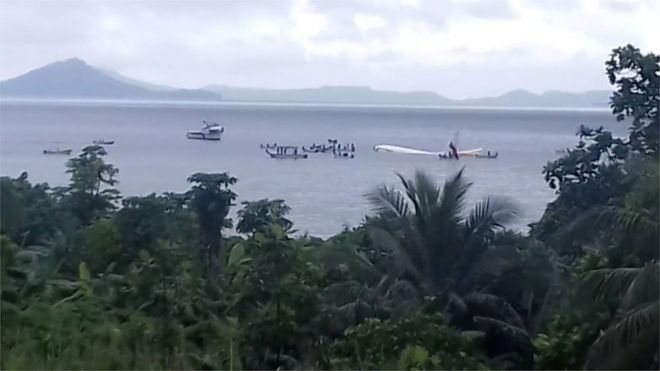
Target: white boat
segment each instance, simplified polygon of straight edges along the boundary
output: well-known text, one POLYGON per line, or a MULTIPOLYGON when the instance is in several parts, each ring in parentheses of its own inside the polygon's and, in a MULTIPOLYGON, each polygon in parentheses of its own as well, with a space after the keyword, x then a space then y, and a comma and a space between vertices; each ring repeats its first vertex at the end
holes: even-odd
POLYGON ((186 135, 187 139, 193 139, 208 140, 219 141, 225 129, 221 125, 212 122, 208 122, 204 120, 203 122, 204 126, 201 130, 197 131, 188 131, 186 135))

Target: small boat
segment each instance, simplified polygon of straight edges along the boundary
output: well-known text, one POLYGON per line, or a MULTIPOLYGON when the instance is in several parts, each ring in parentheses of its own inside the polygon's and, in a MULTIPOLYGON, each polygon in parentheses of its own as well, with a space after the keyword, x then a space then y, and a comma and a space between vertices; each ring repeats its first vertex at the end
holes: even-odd
POLYGON ((94 141, 93 139, 93 144, 106 145, 112 145, 116 142, 102 139, 95 139, 94 141))
POLYGON ((58 149, 49 149, 43 150, 43 154, 62 155, 69 155, 72 153, 72 149, 62 149, 56 148, 58 149))
POLYGON ((208 140, 219 141, 225 129, 220 125, 216 123, 208 122, 204 120, 203 122, 204 126, 201 130, 197 131, 188 131, 186 135, 187 139, 191 139, 208 140))
POLYGON ((499 153, 498 152, 492 153, 489 150, 486 155, 479 154, 475 156, 476 158, 487 159, 495 159, 497 158, 499 153))
POLYGON ((280 146, 275 148, 275 152, 271 152, 269 149, 265 149, 266 153, 272 158, 281 159, 304 159, 308 158, 308 155, 304 153, 302 154, 298 153, 298 146, 280 146))

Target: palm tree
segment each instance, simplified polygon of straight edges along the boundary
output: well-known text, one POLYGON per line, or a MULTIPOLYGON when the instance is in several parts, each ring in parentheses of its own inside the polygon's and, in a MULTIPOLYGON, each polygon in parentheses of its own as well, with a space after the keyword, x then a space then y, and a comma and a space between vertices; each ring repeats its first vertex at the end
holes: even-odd
POLYGON ((501 197, 489 197, 477 203, 465 217, 465 196, 471 185, 465 180, 462 170, 447 180, 442 188, 435 184, 428 174, 418 170, 412 180, 398 175, 404 189, 404 193, 387 186, 382 186, 366 196, 375 207, 378 216, 370 223, 369 232, 374 244, 393 254, 400 273, 409 275, 426 295, 441 295, 450 292, 465 294, 475 289, 474 285, 478 283, 480 272, 493 269, 496 265, 501 268, 513 262, 518 253, 515 248, 506 246, 496 247, 489 243, 497 230, 504 229, 505 225, 518 217, 518 210, 511 200, 501 197))
POLYGON ((659 277, 660 271, 658 262, 652 261, 642 267, 628 268, 601 269, 588 272, 581 281, 581 288, 588 287, 595 302, 605 302, 614 299, 619 303, 618 313, 611 326, 607 328, 591 346, 586 363, 586 368, 609 369, 644 369, 653 367, 657 370, 658 364, 659 328, 660 324, 659 277))
POLYGON ((465 180, 462 169, 440 187, 424 171, 417 171, 411 180, 399 175, 404 192, 384 185, 367 195, 378 215, 368 225, 372 243, 392 255, 392 274, 412 281, 424 296, 436 297, 451 323, 465 330, 478 330, 482 335, 491 368, 515 367, 530 368, 533 364, 533 346, 522 319, 506 300, 489 292, 489 283, 502 274, 521 264, 521 253, 516 246, 494 244, 493 239, 506 225, 518 217, 518 209, 512 201, 503 197, 489 197, 477 203, 465 214, 465 197, 471 185, 465 180))
POLYGON ((567 229, 563 239, 570 241, 586 242, 592 240, 607 241, 606 260, 609 268, 589 270, 580 278, 578 296, 591 298, 593 303, 616 307, 616 312, 610 325, 592 345, 586 361, 586 368, 638 369, 652 367, 658 369, 659 328, 660 323, 658 246, 660 225, 658 218, 658 160, 649 161, 636 159, 627 165, 636 174, 634 186, 617 204, 591 208, 575 219, 567 229))

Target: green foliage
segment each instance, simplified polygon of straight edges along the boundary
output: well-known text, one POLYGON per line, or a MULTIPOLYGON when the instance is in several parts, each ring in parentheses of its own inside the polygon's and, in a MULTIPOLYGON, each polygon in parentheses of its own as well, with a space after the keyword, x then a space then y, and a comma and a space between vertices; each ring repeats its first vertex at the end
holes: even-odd
POLYGON ((574 314, 564 314, 563 322, 556 319, 536 341, 538 348, 537 362, 539 368, 598 368, 633 369, 658 367, 658 252, 658 204, 660 197, 658 186, 658 105, 660 101, 660 58, 652 53, 644 55, 637 49, 629 45, 614 50, 607 64, 607 75, 616 88, 611 100, 612 111, 620 122, 629 117, 631 122, 628 138, 614 138, 606 131, 581 128, 581 141, 576 150, 548 165, 544 171, 551 186, 559 184, 558 199, 549 206, 541 221, 533 227, 532 234, 547 241, 563 255, 572 254, 574 286, 563 305, 574 314))
POLYGON ((536 369, 580 369, 584 364, 586 355, 590 346, 598 336, 598 329, 593 320, 589 321, 578 321, 577 316, 566 313, 564 317, 555 317, 549 324, 545 332, 538 335, 534 342, 537 351, 535 357, 536 369))
POLYGON ((84 147, 78 157, 70 159, 67 163, 67 173, 71 174, 71 180, 65 198, 72 213, 82 225, 88 225, 95 219, 107 216, 109 212, 115 208, 114 202, 119 198, 119 192, 113 188, 117 183, 115 177, 119 171, 113 165, 105 163, 103 158, 107 153, 103 147, 98 145, 84 147))
POLYGON ((186 194, 191 209, 196 213, 202 236, 204 255, 211 273, 217 275, 220 268, 220 262, 224 261, 222 247, 222 236, 221 231, 223 227, 231 227, 231 219, 226 218, 237 195, 228 188, 237 182, 236 178, 224 173, 209 174, 205 173, 195 173, 188 178, 188 182, 193 184, 191 188, 186 194))
POLYGON ((94 272, 101 272, 110 264, 114 262, 121 253, 121 246, 119 242, 120 236, 115 225, 111 220, 105 219, 100 219, 90 226, 85 228, 82 232, 81 260, 91 262, 90 269, 94 272))
POLYGON ((244 207, 238 211, 238 221, 236 229, 239 233, 253 233, 267 228, 274 223, 282 226, 284 230, 290 230, 293 225, 291 221, 285 218, 290 209, 283 200, 274 200, 262 199, 262 200, 251 202, 243 202, 244 207))
POLYGON ((309 338, 310 328, 319 310, 315 270, 302 259, 302 253, 299 247, 295 246, 280 224, 272 224, 256 233, 243 244, 237 245, 231 250, 229 267, 231 275, 230 285, 234 298, 229 311, 245 324, 243 331, 243 347, 246 351, 243 363, 249 368, 261 369, 282 367, 291 368, 296 367, 302 363, 306 352, 312 352, 315 346, 313 338, 309 338))
MULTIPOLYGON (((565 227, 570 224, 574 217, 594 207, 603 207, 616 205, 644 175, 645 171, 631 170, 638 163, 653 162, 657 170, 659 117, 658 108, 660 101, 660 57, 653 54, 643 54, 637 49, 628 45, 613 50, 610 60, 606 62, 606 72, 611 83, 615 85, 616 90, 611 98, 611 107, 619 122, 629 117, 632 121, 627 138, 617 138, 603 128, 593 129, 581 125, 578 134, 580 140, 578 146, 557 160, 549 163, 543 169, 544 176, 550 187, 557 190, 558 198, 549 205, 541 220, 532 226, 531 234, 539 239, 547 241, 562 254, 571 255, 581 255, 580 245, 560 240, 559 236, 565 233, 565 227)), ((657 191, 657 182, 654 183, 657 191)))
POLYGON ((71 223, 69 215, 58 204, 58 199, 47 184, 38 184, 32 185, 27 179, 27 175, 25 172, 21 177, 14 179, 4 177, 0 178, 0 214, 2 218, 0 222, 0 229, 5 233, 15 242, 21 245, 29 245, 43 243, 58 230, 67 229, 71 223))
POLYGON ((22 207, 17 192, 16 187, 11 179, 7 177, 0 177, 0 226, 2 232, 14 235, 21 229, 25 221, 25 211, 22 207))
POLYGON ((631 148, 635 151, 647 154, 658 154, 660 119, 659 111, 660 99, 660 57, 652 53, 642 54, 640 50, 629 44, 628 45, 614 49, 610 58, 606 63, 606 72, 610 83, 616 86, 616 90, 611 99, 611 108, 618 121, 622 121, 627 117, 633 118, 629 136, 631 148))
POLYGON ((490 249, 489 243, 495 232, 516 217, 517 211, 511 201, 500 198, 489 198, 479 203, 464 217, 464 198, 470 186, 461 171, 447 181, 442 188, 435 184, 425 172, 417 172, 413 180, 400 177, 405 193, 383 186, 368 195, 368 199, 373 203, 378 214, 378 219, 373 220, 369 227, 370 237, 375 246, 392 254, 396 257, 394 262, 399 265, 397 269, 405 271, 413 277, 427 295, 437 295, 448 289, 469 291, 472 287, 465 287, 461 281, 471 269, 479 269, 476 265, 480 255, 486 253, 493 255, 506 252, 498 249, 490 249))
POLYGON ((369 319, 357 326, 346 330, 346 337, 333 345, 333 356, 331 363, 332 368, 349 369, 477 369, 483 367, 474 356, 475 351, 469 340, 445 325, 440 317, 436 315, 425 315, 417 314, 397 321, 389 320, 369 319))
POLYGON ((622 268, 593 270, 586 273, 581 281, 584 290, 597 302, 607 302, 616 301, 620 309, 612 324, 604 331, 592 345, 587 361, 587 366, 591 368, 646 368, 652 366, 657 358, 659 342, 660 310, 660 291, 659 278, 660 272, 658 262, 649 262, 644 267, 636 268, 622 268))

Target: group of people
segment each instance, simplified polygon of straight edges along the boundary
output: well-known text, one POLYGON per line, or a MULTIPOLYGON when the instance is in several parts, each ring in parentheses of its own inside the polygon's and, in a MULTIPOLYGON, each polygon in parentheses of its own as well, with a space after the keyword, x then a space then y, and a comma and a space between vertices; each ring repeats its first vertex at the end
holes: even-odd
POLYGON ((354 143, 348 143, 343 145, 335 139, 328 139, 328 142, 332 144, 332 151, 335 156, 344 157, 348 157, 352 158, 354 157, 353 153, 355 152, 355 147, 354 143))
POLYGON ((328 139, 328 144, 318 144, 314 143, 308 148, 303 147, 304 152, 318 153, 322 153, 331 152, 337 157, 354 157, 353 153, 355 152, 355 143, 347 143, 342 145, 338 140, 334 139, 328 139))
POLYGON ((275 142, 272 144, 261 144, 260 147, 262 149, 274 149, 278 147, 277 143, 275 142))
MULTIPOLYGON (((309 147, 302 146, 303 152, 310 153, 321 153, 332 152, 335 157, 353 158, 356 148, 354 143, 346 143, 342 145, 337 139, 328 139, 328 144, 323 143, 319 144, 314 143, 309 147)), ((262 144, 259 146, 263 149, 270 149, 270 150, 278 148, 276 141, 272 144, 262 144)))

